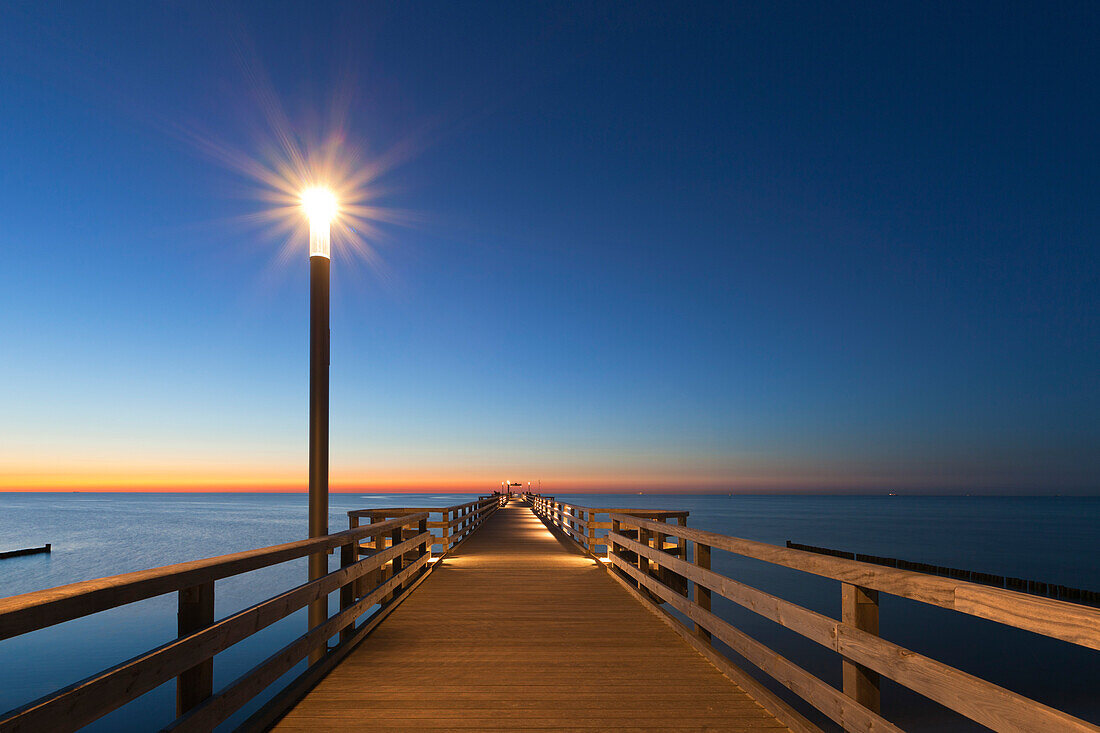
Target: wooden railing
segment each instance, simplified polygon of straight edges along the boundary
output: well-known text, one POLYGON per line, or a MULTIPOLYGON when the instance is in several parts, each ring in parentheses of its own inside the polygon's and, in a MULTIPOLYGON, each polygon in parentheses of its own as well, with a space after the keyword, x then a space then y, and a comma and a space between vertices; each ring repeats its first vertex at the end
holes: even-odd
MULTIPOLYGON (((524 497, 531 505, 534 512, 562 531, 590 554, 599 557, 607 557, 608 533, 612 527, 610 514, 618 512, 665 522, 673 520, 680 526, 686 526, 689 511, 678 510, 650 510, 590 507, 559 502, 550 497, 531 494, 524 497), (599 520, 600 515, 608 516, 606 520, 599 520)), ((678 540, 663 549, 668 552, 683 556, 685 542, 678 540)))
POLYGON ((315 651, 321 657, 240 725, 241 730, 264 730, 354 647, 427 576, 432 567, 431 545, 438 540, 429 531, 429 515, 434 512, 464 516, 461 532, 451 533, 443 554, 473 531, 503 502, 496 496, 461 506, 415 510, 366 510, 386 512, 395 517, 322 537, 87 581, 0 599, 0 640, 168 593, 178 593, 178 638, 172 641, 6 713, 0 716, 0 733, 77 730, 164 683, 176 678, 176 717, 164 731, 207 731, 224 721, 315 651), (214 619, 215 581, 339 548, 341 568, 222 619, 214 619), (215 693, 213 686, 214 656, 315 601, 325 601, 339 590, 339 612, 300 636, 215 693), (330 649, 327 642, 338 634, 339 643, 330 649))
MULTIPOLYGON (((507 503, 508 497, 502 494, 495 494, 490 496, 481 497, 476 501, 449 507, 401 508, 388 508, 353 510, 348 512, 349 524, 350 529, 358 528, 365 517, 371 524, 410 514, 422 512, 439 516, 433 519, 430 515, 426 527, 433 533, 429 546, 435 556, 445 554, 472 533, 493 511, 507 503), (443 548, 436 552, 435 547, 443 548)), ((387 537, 382 539, 388 547, 392 540, 387 537)))
MULTIPOLYGON (((819 729, 727 660, 712 644, 717 639, 849 731, 900 731, 880 715, 879 678, 883 675, 995 731, 1100 731, 1100 727, 885 640, 878 635, 878 593, 886 593, 982 618, 1100 651, 1100 609, 947 578, 780 547, 640 517, 637 511, 611 512, 610 549, 605 566, 613 576, 630 589, 703 654, 765 704, 770 700, 784 723, 801 732, 819 729), (836 580, 841 584, 842 614, 838 621, 711 571, 711 554, 715 549, 836 580), (712 594, 717 594, 840 654, 843 690, 838 690, 754 639, 710 611, 712 594), (652 602, 657 598, 692 621, 692 629, 652 602), (668 583, 669 576, 683 579, 681 583, 668 583)), ((558 522, 571 522, 572 510, 533 498, 540 512, 558 522)))

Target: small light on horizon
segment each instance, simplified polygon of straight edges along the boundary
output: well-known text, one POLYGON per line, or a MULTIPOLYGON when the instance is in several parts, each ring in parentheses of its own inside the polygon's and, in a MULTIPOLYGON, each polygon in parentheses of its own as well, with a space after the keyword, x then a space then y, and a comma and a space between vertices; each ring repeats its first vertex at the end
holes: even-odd
POLYGON ((310 229, 310 256, 317 256, 330 257, 330 226, 331 222, 338 212, 338 203, 335 195, 330 189, 322 187, 311 187, 302 192, 301 199, 301 205, 309 221, 310 229))

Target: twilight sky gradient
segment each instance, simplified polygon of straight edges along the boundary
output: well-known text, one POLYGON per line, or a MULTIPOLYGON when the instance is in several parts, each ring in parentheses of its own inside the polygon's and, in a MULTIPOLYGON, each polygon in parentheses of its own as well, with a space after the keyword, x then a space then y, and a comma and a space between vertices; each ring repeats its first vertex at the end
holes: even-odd
POLYGON ((383 225, 371 258, 338 250, 333 263, 332 474, 334 489, 492 489, 503 479, 542 480, 544 490, 868 490, 1096 492, 1100 484, 1100 9, 1096 3, 921 3, 674 3, 5 3, 0 13, 0 325, 0 489, 305 489, 307 393, 307 247, 251 220, 264 211, 260 190, 213 146, 270 164, 279 108, 306 142, 342 128, 345 146, 386 169, 371 188, 404 222, 383 225))

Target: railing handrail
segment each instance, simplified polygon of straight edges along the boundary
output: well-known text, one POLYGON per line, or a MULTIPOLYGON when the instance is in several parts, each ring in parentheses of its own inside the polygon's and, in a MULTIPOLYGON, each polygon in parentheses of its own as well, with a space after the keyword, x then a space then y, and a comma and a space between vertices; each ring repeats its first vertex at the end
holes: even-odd
POLYGON ((178 638, 0 715, 0 731, 76 730, 175 677, 177 681, 176 718, 169 730, 210 730, 309 656, 310 666, 241 725, 248 730, 265 728, 372 630, 394 607, 422 582, 433 569, 429 515, 432 511, 461 511, 461 527, 443 554, 478 528, 507 498, 494 496, 459 506, 411 511, 397 509, 395 518, 371 517, 372 522, 358 527, 358 517, 349 518, 352 528, 320 537, 80 582, 0 599, 0 640, 174 591, 179 595, 178 638), (215 581, 310 555, 325 553, 340 547, 340 568, 218 620, 215 611, 215 581), (338 590, 340 609, 228 685, 214 691, 213 656, 309 604, 322 602, 338 590), (330 649, 326 641, 338 633, 341 643, 330 649), (365 538, 373 538, 374 549, 359 544, 365 538), (356 620, 377 606, 361 623, 356 620))
MULTIPOLYGON (((553 524, 581 546, 591 555, 596 556, 598 545, 608 546, 607 534, 597 534, 612 528, 613 523, 609 517, 616 513, 626 513, 639 518, 651 518, 663 521, 674 521, 680 526, 685 526, 690 512, 686 510, 650 509, 620 509, 604 507, 592 507, 556 501, 553 497, 524 494, 524 498, 530 502, 535 513, 544 511, 549 517, 553 524), (607 521, 598 521, 597 515, 607 515, 607 521)), ((686 551, 686 540, 678 540, 677 548, 668 550, 683 555, 686 551)))
MULTIPOLYGON (((1033 730, 1100 731, 1093 724, 888 641, 878 635, 877 594, 869 601, 875 607, 874 623, 868 626, 846 612, 843 620, 833 619, 709 570, 711 549, 721 544, 696 542, 707 549, 703 566, 669 556, 649 544, 653 531, 672 536, 674 527, 618 514, 614 519, 618 526, 611 533, 610 567, 686 615, 710 638, 711 634, 745 658, 780 681, 849 730, 900 730, 877 714, 878 673, 994 730, 1020 732, 1033 730), (711 591, 840 654, 846 664, 873 672, 873 694, 866 703, 855 688, 850 691, 847 678, 843 693, 787 660, 710 611, 711 591), (705 604, 688 599, 650 572, 650 562, 695 583, 696 600, 702 587, 707 591, 705 604), (638 528, 638 541, 622 534, 622 524, 638 528), (637 567, 621 555, 620 548, 637 556, 637 567)), ((853 603, 856 592, 866 590, 842 580, 843 588, 852 590, 853 603)), ((718 540, 726 536, 701 532, 697 537, 718 540)))
MULTIPOLYGON (((1090 648, 1100 650, 1100 609, 944 577, 799 550, 686 527, 684 522, 655 521, 634 510, 609 512, 611 527, 606 537, 594 538, 594 528, 607 528, 607 523, 593 522, 589 509, 529 496, 536 512, 595 556, 594 545, 603 543, 608 549, 606 569, 682 635, 684 639, 734 679, 751 687, 755 682, 711 645, 717 639, 849 731, 900 733, 900 728, 879 715, 879 674, 995 730, 1020 732, 1034 730, 1100 731, 1098 726, 883 639, 879 635, 879 591, 934 605, 1090 648), (834 619, 710 570, 713 549, 829 578, 841 583, 842 618, 834 619), (830 685, 710 611, 713 592, 839 654, 843 662, 843 691, 830 685), (694 630, 658 606, 665 602, 691 620, 694 630)), ((802 732, 816 729, 790 709, 782 722, 802 732)), ((772 698, 773 713, 779 714, 785 704, 772 698)))
POLYGON ((334 548, 427 518, 427 514, 413 516, 406 515, 396 519, 313 538, 94 579, 21 594, 0 599, 0 640, 149 598, 266 567, 334 548))
POLYGON ((612 519, 720 549, 739 555, 960 612, 1094 649, 1100 650, 1100 609, 959 580, 813 553, 707 531, 645 520, 627 514, 614 514, 612 519))
POLYGON ((75 714, 78 720, 95 717, 153 688, 168 681, 212 656, 305 606, 311 601, 337 589, 342 585, 380 567, 404 551, 412 550, 427 537, 423 533, 394 548, 367 558, 353 566, 349 566, 298 586, 128 660, 101 671, 69 687, 11 711, 4 721, 16 722, 28 729, 48 730, 55 727, 55 721, 75 714))
MULTIPOLYGON (((422 512, 440 515, 439 519, 428 521, 426 526, 430 529, 442 530, 441 535, 432 534, 429 546, 439 545, 443 547, 442 554, 446 554, 466 538, 472 531, 478 527, 483 519, 508 501, 508 495, 494 494, 487 496, 482 496, 472 502, 444 507, 407 508, 403 507, 383 507, 353 510, 347 512, 349 526, 353 528, 360 526, 360 520, 368 519, 373 527, 381 520, 400 518, 411 512, 422 512)), ((385 545, 385 541, 376 541, 374 545, 376 550, 385 545)))

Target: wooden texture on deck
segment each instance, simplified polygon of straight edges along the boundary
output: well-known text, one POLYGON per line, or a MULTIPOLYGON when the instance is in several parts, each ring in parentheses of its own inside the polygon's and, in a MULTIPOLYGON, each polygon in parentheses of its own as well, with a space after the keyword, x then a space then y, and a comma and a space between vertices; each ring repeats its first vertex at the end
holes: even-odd
POLYGON ((510 730, 546 730, 777 731, 785 728, 612 580, 596 562, 553 536, 525 505, 513 503, 497 513, 430 576, 392 615, 282 719, 276 731, 363 730, 377 731, 510 730))

